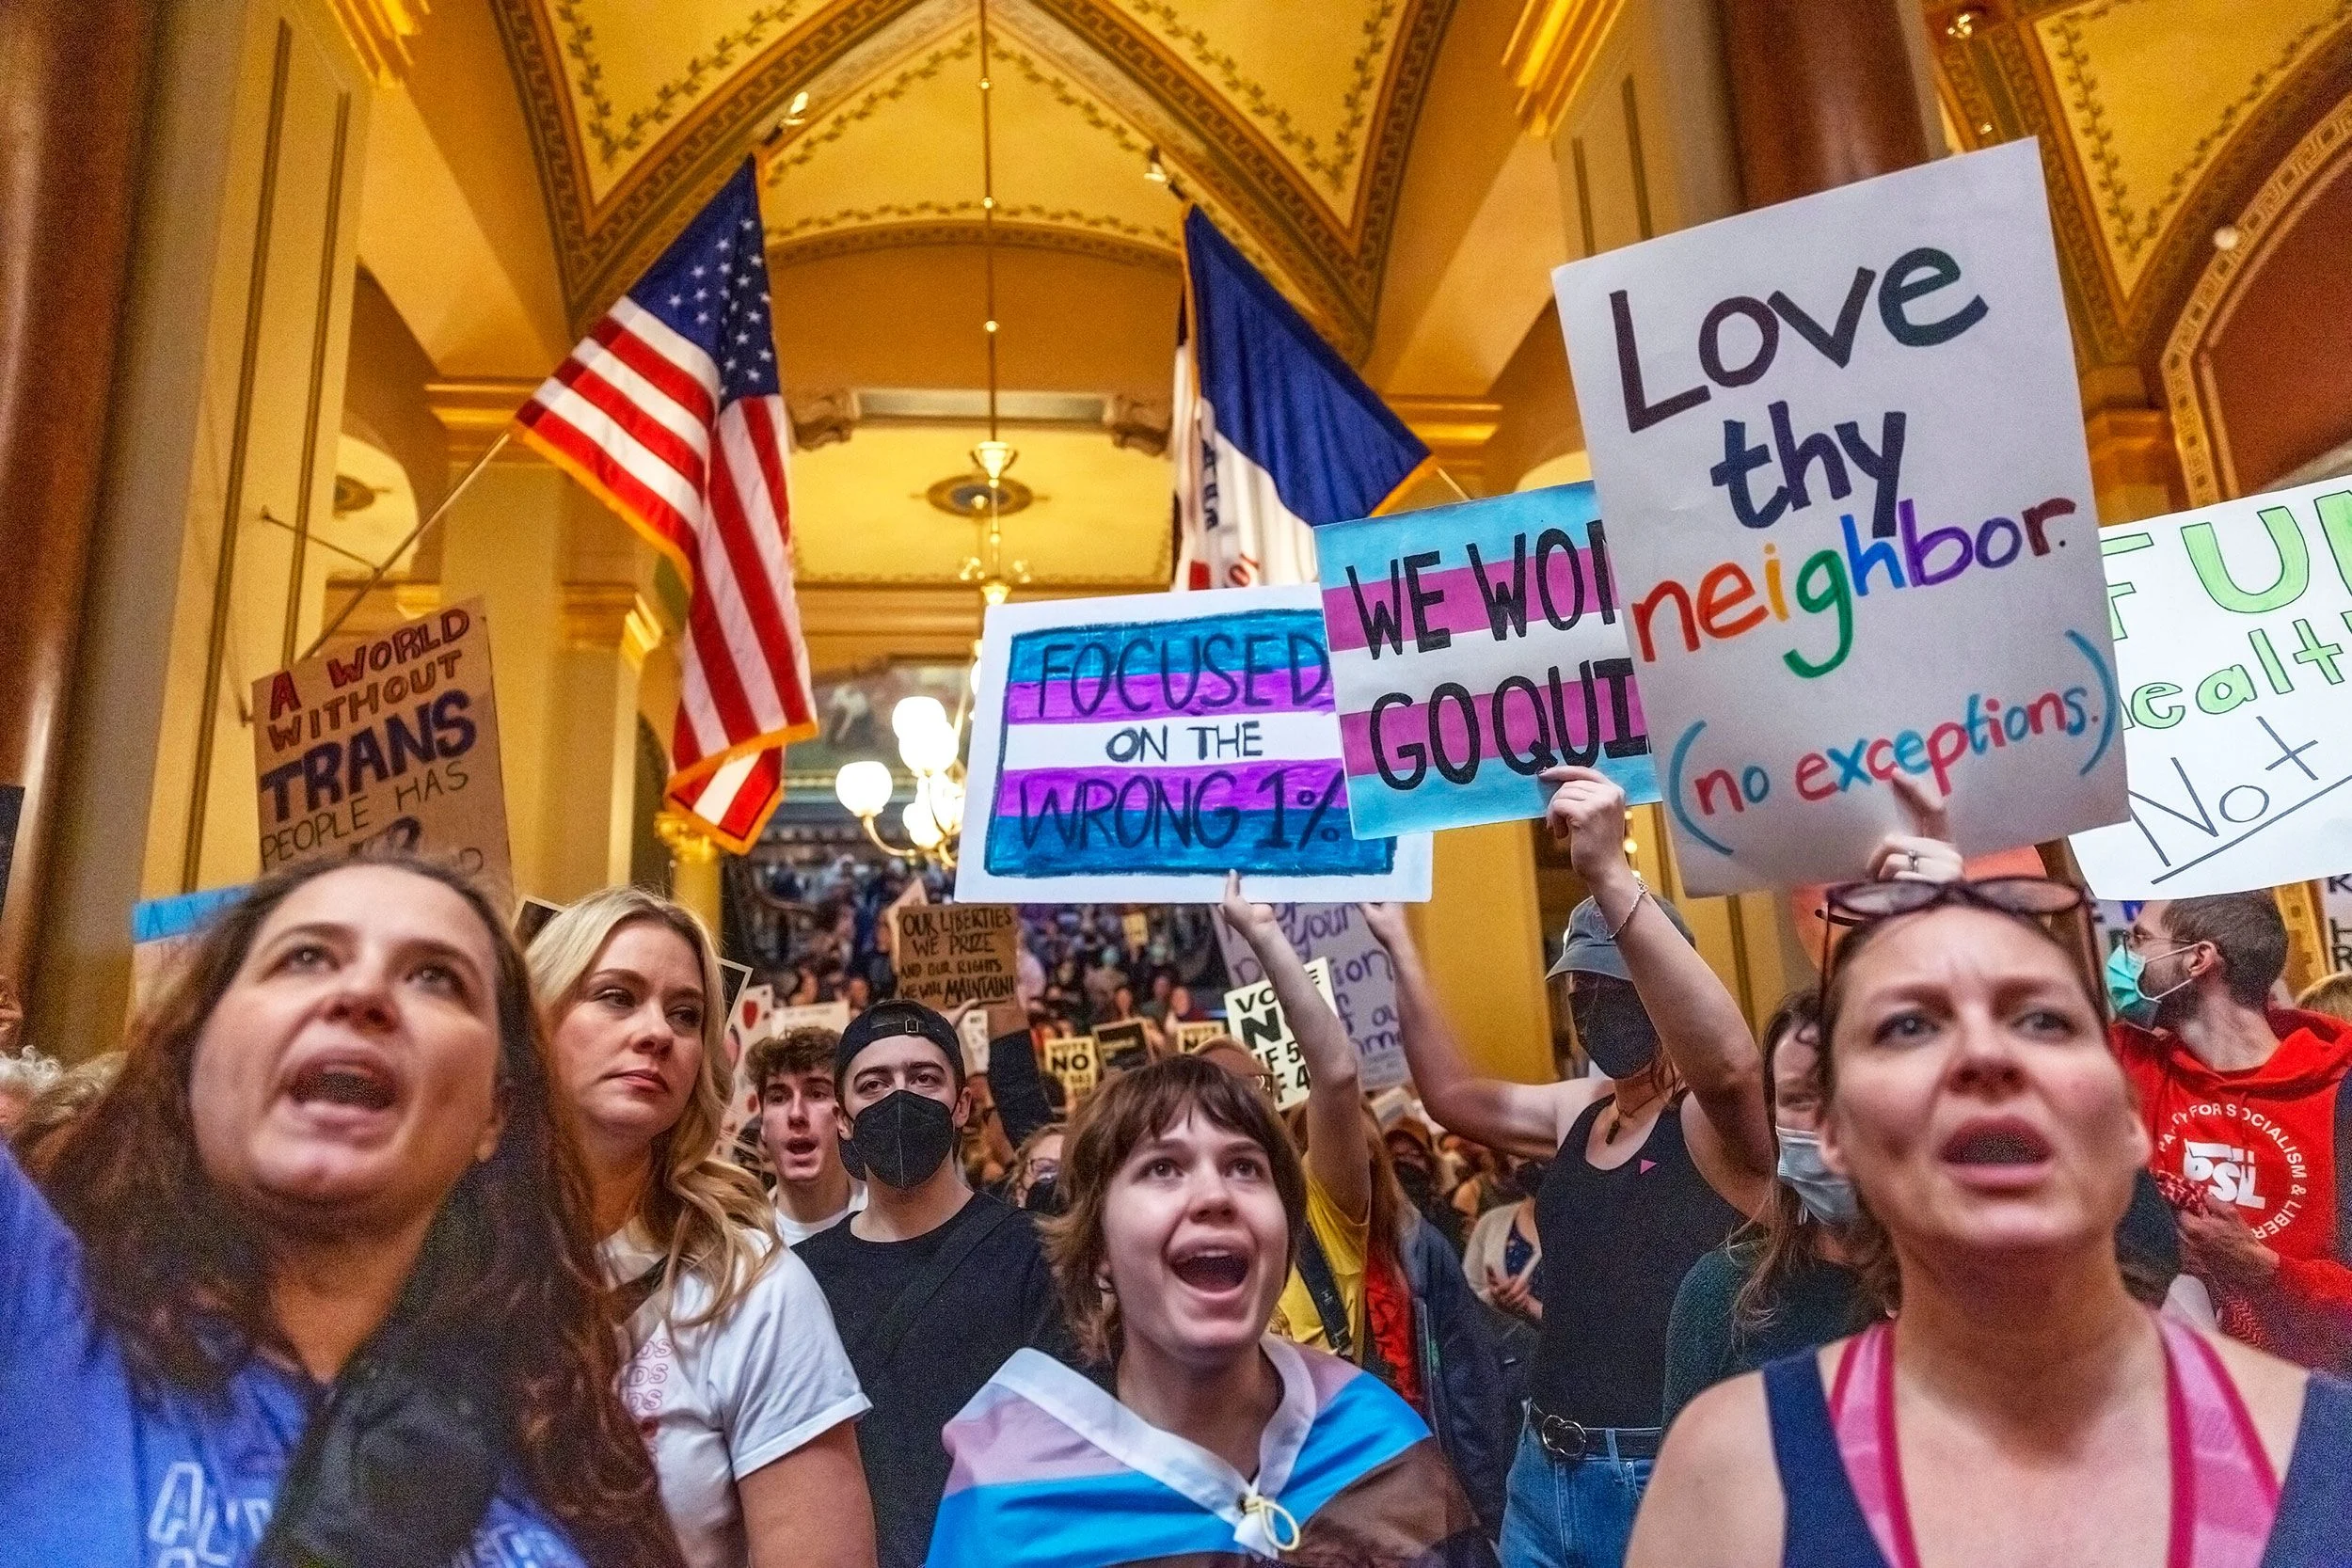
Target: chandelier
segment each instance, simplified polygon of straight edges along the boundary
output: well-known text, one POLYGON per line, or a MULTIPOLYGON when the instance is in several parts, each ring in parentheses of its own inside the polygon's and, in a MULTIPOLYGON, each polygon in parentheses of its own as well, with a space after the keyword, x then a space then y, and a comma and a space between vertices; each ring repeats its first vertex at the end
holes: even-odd
MULTIPOLYGON (((835 797, 860 822, 866 836, 879 849, 901 859, 954 869, 963 818, 965 776, 961 754, 971 690, 977 687, 979 642, 976 638, 965 693, 952 721, 937 698, 920 695, 904 698, 894 706, 891 722, 901 762, 915 780, 914 797, 899 812, 908 847, 888 843, 876 825, 897 790, 889 764, 869 758, 846 764, 834 775, 835 797)), ((1008 502, 1008 473, 1020 454, 1000 434, 998 337, 996 297, 992 91, 988 0, 978 0, 978 87, 980 97, 985 344, 988 405, 987 435, 969 454, 977 471, 965 482, 945 482, 972 511, 977 531, 976 553, 963 560, 958 580, 977 586, 982 611, 1006 601, 1013 586, 1030 580, 1025 562, 1006 560, 1001 516, 1026 504, 1025 492, 1008 502)))

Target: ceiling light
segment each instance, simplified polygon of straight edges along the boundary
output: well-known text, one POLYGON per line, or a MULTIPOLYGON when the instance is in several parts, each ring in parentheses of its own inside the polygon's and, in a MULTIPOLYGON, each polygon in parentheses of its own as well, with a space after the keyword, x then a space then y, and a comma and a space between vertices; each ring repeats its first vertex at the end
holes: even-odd
POLYGON ((849 763, 838 770, 835 780, 836 796, 843 807, 861 819, 869 820, 886 807, 896 787, 888 765, 878 760, 866 759, 849 763))

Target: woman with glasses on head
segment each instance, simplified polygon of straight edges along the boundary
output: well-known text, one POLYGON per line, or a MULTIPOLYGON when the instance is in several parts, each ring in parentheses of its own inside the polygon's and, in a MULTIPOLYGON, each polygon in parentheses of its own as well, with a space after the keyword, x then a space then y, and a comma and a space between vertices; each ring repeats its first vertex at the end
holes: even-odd
POLYGON ((723 1041, 726 1008, 715 947, 697 915, 641 888, 617 887, 595 894, 552 917, 530 946, 531 978, 550 1022, 555 1084, 580 1135, 604 1267, 633 1353, 621 1387, 652 1449, 663 1498, 691 1568, 866 1568, 875 1560, 874 1528, 852 1422, 867 1406, 814 1275, 776 1237, 770 1203, 753 1179, 723 1157, 719 1135, 733 1080, 723 1041))
POLYGON ((317 863, 267 879, 215 919, 162 998, 135 1025, 119 1076, 96 1107, 46 1150, 41 1191, 0 1154, 0 1534, 9 1562, 442 1568, 454 1561, 634 1567, 681 1562, 644 1449, 617 1393, 619 1356, 597 1283, 586 1182, 566 1120, 552 1106, 545 1048, 522 961, 481 892, 455 873, 407 858, 317 863))
POLYGON ((1857 884, 1832 892, 1830 915, 1851 929, 1825 974, 1821 1015, 1824 1158, 1886 1233, 1899 1270, 1900 1317, 1703 1393, 1676 1424, 1638 1525, 1629 1560, 1642 1568, 1788 1564, 1823 1568, 2041 1562, 2138 1568, 2321 1568, 2352 1560, 2352 1388, 2155 1315, 2127 1293, 2113 1239, 2149 1148, 2125 1075, 2106 1046, 2101 994, 2074 944, 2043 923, 2081 909, 2079 890, 2036 878, 1857 884))
POLYGON ((1660 1442, 1668 1322, 1677 1289, 1691 1268, 1764 1204, 1777 1159, 1756 1047, 1739 1007, 1692 944, 1683 925, 1627 864, 1624 792, 1596 769, 1560 767, 1542 775, 1556 790, 1546 819, 1593 894, 1573 914, 1558 971, 1568 971, 1577 1038, 1605 1076, 1530 1085, 1475 1074, 1454 1038, 1397 906, 1366 906, 1367 919, 1393 959, 1405 1050, 1421 1096, 1442 1125, 1504 1153, 1549 1161, 1536 1201, 1542 1318, 1528 1381, 1531 1403, 1510 1475, 1501 1552, 1509 1568, 1615 1568, 1660 1442))
POLYGON ((1470 1505, 1421 1418, 1375 1377, 1335 1356, 1298 1345, 1267 1331, 1305 1223, 1307 1190, 1300 1158, 1265 1097, 1241 1078, 1194 1057, 1173 1057, 1119 1076, 1092 1095, 1072 1127, 1062 1176, 1069 1212, 1046 1224, 1047 1247, 1064 1308, 1090 1356, 1107 1370, 1099 1383, 1034 1350, 1018 1351, 945 1429, 953 1466, 930 1542, 928 1568, 1096 1568, 1180 1562, 1216 1568, 1285 1560, 1337 1568, 1491 1568, 1495 1560, 1470 1505))

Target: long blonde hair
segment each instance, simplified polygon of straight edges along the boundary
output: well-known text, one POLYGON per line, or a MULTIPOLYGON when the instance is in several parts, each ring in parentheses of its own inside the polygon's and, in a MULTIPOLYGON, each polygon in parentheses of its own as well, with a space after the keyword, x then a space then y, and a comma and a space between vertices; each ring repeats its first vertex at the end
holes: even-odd
POLYGON ((721 1143, 721 1126, 731 1098, 734 1073, 724 1051, 725 992, 714 942, 695 912, 643 888, 621 886, 600 890, 554 915, 532 943, 527 956, 534 991, 551 1037, 612 934, 627 924, 650 923, 681 938, 696 957, 705 993, 702 1071, 677 1122, 654 1141, 655 1180, 649 1184, 635 1217, 667 1245, 666 1278, 675 1279, 681 1268, 705 1280, 712 1298, 705 1311, 671 1321, 685 1327, 707 1323, 731 1310, 772 1259, 779 1243, 771 1207, 754 1177, 725 1158, 721 1143))

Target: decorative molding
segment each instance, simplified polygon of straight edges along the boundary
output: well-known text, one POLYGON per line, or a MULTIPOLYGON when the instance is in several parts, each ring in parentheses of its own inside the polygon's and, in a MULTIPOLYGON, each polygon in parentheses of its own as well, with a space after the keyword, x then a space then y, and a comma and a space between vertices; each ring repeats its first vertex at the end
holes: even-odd
POLYGON ((617 131, 613 128, 614 107, 602 91, 603 67, 595 56, 595 31, 584 20, 580 0, 549 0, 550 18, 562 26, 562 52, 575 63, 575 72, 569 79, 588 109, 580 128, 596 142, 599 160, 609 170, 622 153, 643 148, 649 130, 668 123, 706 95, 707 80, 716 71, 723 81, 739 55, 756 48, 764 38, 788 22, 800 8, 800 0, 755 7, 743 17, 741 26, 723 33, 702 50, 690 55, 681 73, 656 86, 649 104, 628 112, 617 131))
POLYGON ((2165 343, 2160 361, 2164 392, 2190 506, 2207 505, 2242 492, 2229 461, 2227 436, 2202 350, 2209 337, 2226 325, 2237 283, 2257 269, 2257 264, 2352 143, 2352 96, 2347 96, 2303 136, 2233 221, 2241 238, 2233 250, 2213 249, 2165 343))
MULTIPOLYGON (((336 637, 338 643, 379 635, 407 622, 424 618, 441 609, 441 585, 437 580, 382 580, 345 619, 336 637)), ((356 574, 349 577, 331 577, 326 583, 322 625, 334 619, 354 597, 366 577, 356 574)))
MULTIPOLYGON (((428 382, 424 388, 428 408, 449 435, 449 457, 453 464, 469 464, 480 457, 511 424, 516 411, 542 383, 536 378, 476 377, 428 382)), ((519 442, 509 442, 499 457, 501 462, 539 462, 539 458, 519 442)))
POLYGON ((633 582, 563 582, 560 592, 561 644, 564 649, 610 652, 624 647, 629 634, 629 619, 637 612, 638 594, 633 582))
MULTIPOLYGON (((984 230, 978 219, 898 223, 865 228, 849 228, 793 240, 769 248, 771 276, 788 266, 842 256, 895 248, 931 245, 979 245, 984 230)), ((1115 235, 1005 222, 997 226, 997 245, 1084 255, 1171 276, 1182 270, 1179 253, 1154 244, 1141 244, 1115 235)))
POLYGON ((331 0, 334 14, 373 82, 379 87, 395 87, 404 79, 411 64, 410 40, 421 33, 431 0, 331 0))
POLYGON ((1624 9, 1625 0, 1528 0, 1501 62, 1517 94, 1518 118, 1530 136, 1548 141, 1555 133, 1586 82, 1624 9))
POLYGON ((1115 448, 1137 451, 1155 457, 1165 454, 1172 421, 1172 397, 1137 398, 1124 393, 1113 393, 1105 402, 1102 421, 1115 448))
POLYGON ((624 619, 619 652, 632 673, 642 673, 646 657, 664 641, 664 633, 660 615, 642 595, 636 597, 624 619))

